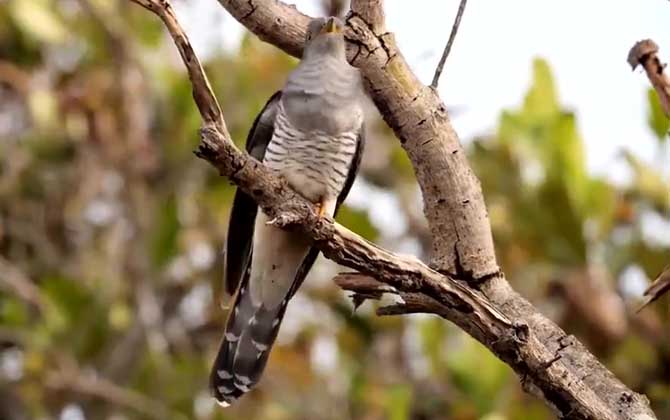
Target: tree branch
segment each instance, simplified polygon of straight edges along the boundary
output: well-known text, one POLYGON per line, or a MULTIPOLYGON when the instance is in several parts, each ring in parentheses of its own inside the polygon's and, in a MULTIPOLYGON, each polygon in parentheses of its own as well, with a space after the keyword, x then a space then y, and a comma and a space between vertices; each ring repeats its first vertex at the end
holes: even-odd
POLYGON ((449 38, 442 55, 440 60, 436 68, 431 85, 432 89, 437 89, 440 77, 443 70, 444 65, 448 56, 450 52, 458 30, 467 2, 467 0, 461 0, 459 6, 450 34, 449 38))
POLYGON ((660 60, 657 55, 659 47, 651 38, 637 42, 631 49, 628 56, 628 62, 631 66, 633 70, 639 65, 643 66, 652 85, 655 89, 659 97, 662 108, 666 116, 670 118, 670 77, 664 72, 665 66, 660 60))
POLYGON ((14 294, 19 298, 32 306, 42 313, 44 309, 44 302, 39 288, 17 267, 4 258, 0 256, 0 289, 5 289, 14 294))
POLYGON ((645 307, 651 303, 658 299, 664 294, 670 292, 670 265, 661 272, 648 288, 644 292, 645 299, 643 301, 639 306, 636 311, 637 312, 641 311, 645 307))
POLYGON ((127 407, 149 418, 156 419, 162 419, 169 418, 172 413, 162 404, 139 393, 120 386, 92 372, 85 372, 73 363, 68 363, 67 367, 47 372, 44 380, 47 387, 53 390, 62 390, 93 397, 112 403, 116 406, 127 407))
MULTIPOLYGON (((309 236, 325 256, 395 288, 402 293, 416 294, 435 300, 443 310, 443 315, 483 343, 517 372, 525 389, 542 398, 563 417, 583 419, 647 419, 654 418, 644 398, 627 389, 572 337, 568 336, 510 289, 496 263, 491 233, 479 182, 470 169, 457 137, 449 122, 444 105, 434 91, 420 83, 398 51, 392 34, 385 32, 381 0, 353 1, 347 21, 348 58, 361 70, 372 98, 387 122, 394 130, 413 163, 424 197, 425 210, 433 240, 433 269, 413 257, 395 255, 368 242, 328 218, 318 218, 310 205, 264 166, 234 146, 226 129, 202 69, 166 0, 133 0, 160 16, 178 47, 193 82, 194 97, 205 122, 197 155, 213 164, 217 169, 254 198, 268 215, 277 219, 283 227, 299 230, 309 236), (467 282, 480 287, 484 293, 471 288, 467 282)), ((295 55, 299 55, 309 19, 294 8, 276 0, 219 0, 229 12, 260 37, 295 55)))

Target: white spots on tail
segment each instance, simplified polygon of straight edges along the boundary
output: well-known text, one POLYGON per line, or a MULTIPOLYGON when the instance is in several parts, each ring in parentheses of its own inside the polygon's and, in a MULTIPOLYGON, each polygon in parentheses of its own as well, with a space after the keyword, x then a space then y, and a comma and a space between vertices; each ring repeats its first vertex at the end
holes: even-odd
POLYGON ((251 389, 247 386, 243 384, 240 384, 236 382, 234 382, 234 386, 244 393, 251 391, 249 390, 251 389))
POLYGON ((227 332, 226 334, 225 332, 225 339, 231 343, 233 343, 239 340, 239 336, 237 336, 231 332, 227 332))
MULTIPOLYGON (((249 385, 253 382, 251 380, 248 376, 240 375, 235 375, 235 379, 239 381, 241 384, 245 385, 249 385)), ((238 385, 236 384, 235 384, 236 386, 238 385)))
POLYGON ((225 386, 218 386, 217 389, 219 392, 220 393, 224 395, 233 393, 234 391, 234 389, 229 388, 225 386))
POLYGON ((215 400, 220 407, 226 408, 230 406, 230 403, 224 400, 215 399, 215 400))
MULTIPOLYGON (((260 353, 264 352, 268 349, 268 345, 263 344, 256 341, 252 339, 252 343, 260 353)), ((259 356, 260 358, 260 355, 259 356)))
POLYGON ((232 374, 225 370, 218 370, 217 373, 220 379, 225 380, 231 379, 233 376, 232 374))

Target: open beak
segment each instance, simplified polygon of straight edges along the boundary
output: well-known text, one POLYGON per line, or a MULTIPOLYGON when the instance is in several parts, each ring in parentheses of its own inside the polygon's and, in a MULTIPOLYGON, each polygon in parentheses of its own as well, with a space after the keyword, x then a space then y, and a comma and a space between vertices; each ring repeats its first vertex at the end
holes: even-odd
POLYGON ((324 33, 337 33, 341 32, 341 28, 338 27, 336 20, 334 17, 330 17, 326 23, 323 27, 321 32, 324 33))

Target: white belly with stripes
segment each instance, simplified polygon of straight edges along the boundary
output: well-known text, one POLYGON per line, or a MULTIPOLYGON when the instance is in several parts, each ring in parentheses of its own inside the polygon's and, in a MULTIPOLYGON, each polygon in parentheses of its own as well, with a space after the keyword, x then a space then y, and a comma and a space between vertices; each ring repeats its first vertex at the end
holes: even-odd
POLYGON ((293 188, 310 201, 316 202, 325 198, 335 199, 341 191, 345 183, 357 145, 357 131, 346 132, 333 135, 320 130, 300 131, 293 127, 285 116, 280 105, 275 124, 275 131, 272 139, 268 146, 263 162, 269 167, 279 172, 289 183, 293 188))

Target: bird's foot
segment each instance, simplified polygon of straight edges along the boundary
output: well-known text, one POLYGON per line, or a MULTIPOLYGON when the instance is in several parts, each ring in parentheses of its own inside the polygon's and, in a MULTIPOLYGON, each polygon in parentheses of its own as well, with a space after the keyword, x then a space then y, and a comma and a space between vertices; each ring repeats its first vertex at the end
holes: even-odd
POLYGON ((326 208, 326 207, 322 202, 318 202, 315 204, 316 212, 318 217, 321 218, 325 216, 327 211, 326 208))

